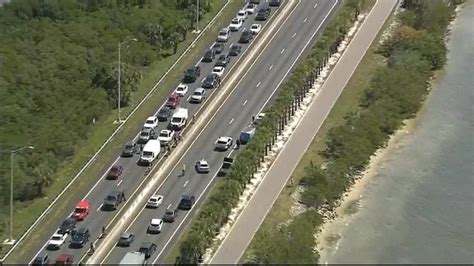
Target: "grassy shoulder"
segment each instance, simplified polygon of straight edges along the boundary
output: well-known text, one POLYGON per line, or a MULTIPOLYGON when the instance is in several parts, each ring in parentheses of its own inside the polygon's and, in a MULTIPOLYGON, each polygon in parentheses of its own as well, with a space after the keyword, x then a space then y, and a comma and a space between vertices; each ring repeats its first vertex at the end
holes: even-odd
MULTIPOLYGON (((100 154, 90 167, 82 173, 69 193, 65 193, 62 198, 50 212, 44 220, 9 257, 7 262, 12 263, 24 262, 24 258, 30 256, 38 246, 39 242, 43 241, 47 233, 57 226, 58 217, 63 217, 69 213, 69 205, 81 198, 91 185, 110 164, 126 142, 138 131, 146 117, 155 111, 159 104, 163 102, 186 68, 193 64, 200 58, 202 51, 214 41, 218 31, 227 24, 241 6, 241 2, 237 0, 231 0, 229 4, 223 11, 220 16, 195 44, 193 48, 167 76, 162 82, 160 86, 140 108, 133 115, 122 129, 100 154)), ((78 145, 81 149, 77 153, 73 160, 59 170, 54 183, 46 189, 44 197, 20 206, 16 205, 14 235, 19 236, 24 232, 51 202, 54 197, 60 193, 78 171, 93 155, 96 151, 118 126, 112 123, 117 117, 117 113, 113 112, 108 117, 97 123, 89 138, 78 145)), ((171 66, 195 38, 195 34, 189 32, 189 36, 184 42, 180 43, 177 53, 153 64, 146 75, 138 91, 134 93, 133 105, 122 109, 122 117, 126 117, 136 105, 150 90, 156 82, 171 66)), ((225 1, 213 0, 213 10, 200 21, 202 29, 212 19, 225 3, 225 1)))

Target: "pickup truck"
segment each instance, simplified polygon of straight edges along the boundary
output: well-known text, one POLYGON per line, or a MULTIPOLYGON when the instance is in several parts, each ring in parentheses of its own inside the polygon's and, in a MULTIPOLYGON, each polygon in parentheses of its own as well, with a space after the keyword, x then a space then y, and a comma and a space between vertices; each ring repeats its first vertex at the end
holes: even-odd
POLYGON ((224 176, 228 174, 230 170, 234 160, 233 159, 233 158, 228 157, 224 157, 222 166, 221 167, 218 173, 219 176, 224 176))
POLYGON ((166 129, 162 129, 164 130, 161 130, 159 135, 158 138, 159 142, 160 140, 160 144, 164 146, 169 144, 172 142, 173 138, 175 135, 175 131, 166 129))

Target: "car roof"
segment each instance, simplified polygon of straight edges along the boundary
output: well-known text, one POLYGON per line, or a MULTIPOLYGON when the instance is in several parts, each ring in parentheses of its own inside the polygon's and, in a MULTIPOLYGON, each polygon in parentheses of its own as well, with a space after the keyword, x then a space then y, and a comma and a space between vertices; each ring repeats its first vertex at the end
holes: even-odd
POLYGON ((154 218, 152 219, 151 220, 152 225, 153 224, 157 224, 161 222, 162 222, 162 220, 158 218, 154 218))
POLYGON ((203 88, 199 87, 195 89, 194 92, 201 92, 205 91, 203 88))
POLYGON ((125 233, 122 233, 121 237, 128 238, 132 235, 132 234, 128 232, 123 232, 125 233))
POLYGON ((163 198, 163 196, 161 195, 153 195, 149 198, 163 198))
POLYGON ((146 119, 149 120, 154 120, 157 118, 154 116, 150 116, 146 119))
POLYGON ((77 229, 76 234, 79 233, 84 233, 89 230, 85 227, 79 227, 81 228, 77 229))
POLYGON ((231 137, 226 136, 222 136, 218 138, 218 140, 222 140, 227 141, 231 139, 231 137))
POLYGON ((164 132, 162 133, 167 133, 172 131, 168 129, 163 129, 159 132, 161 133, 164 132))
POLYGON ((145 242, 141 244, 140 248, 148 248, 154 244, 150 242, 145 242))
POLYGON ((80 201, 76 206, 76 208, 86 208, 90 206, 90 202, 88 201, 80 201))
POLYGON ((117 196, 121 194, 121 192, 119 191, 113 191, 109 193, 108 196, 117 196))

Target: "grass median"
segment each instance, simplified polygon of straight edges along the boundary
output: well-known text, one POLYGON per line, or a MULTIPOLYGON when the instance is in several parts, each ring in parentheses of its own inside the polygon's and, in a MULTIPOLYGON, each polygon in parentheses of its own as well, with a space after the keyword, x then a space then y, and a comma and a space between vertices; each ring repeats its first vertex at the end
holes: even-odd
MULTIPOLYGON (((326 138, 327 134, 331 128, 344 124, 344 117, 349 113, 357 110, 359 104, 359 100, 364 93, 365 89, 369 86, 370 79, 379 67, 384 65, 383 56, 376 53, 377 44, 381 34, 391 22, 393 18, 389 18, 362 60, 348 83, 313 140, 292 174, 295 184, 297 184, 305 174, 304 169, 312 163, 320 164, 324 161, 320 154, 326 147, 326 138)), ((280 224, 291 219, 290 213, 290 209, 294 202, 292 195, 297 186, 286 186, 282 191, 264 220, 245 252, 240 259, 241 263, 247 261, 253 257, 253 253, 258 246, 265 245, 261 243, 273 237, 264 236, 276 231, 280 224)), ((375 0, 371 0, 366 2, 365 11, 375 4, 375 0)))
MULTIPOLYGON (((229 4, 214 23, 194 45, 194 46, 175 68, 162 82, 160 86, 127 122, 123 128, 76 181, 70 189, 70 193, 65 193, 40 224, 35 229, 18 247, 8 258, 7 263, 24 263, 26 258, 30 258, 48 235, 51 230, 56 227, 59 222, 58 217, 65 217, 69 212, 72 204, 83 197, 95 181, 115 159, 124 144, 136 134, 146 117, 153 113, 166 98, 174 86, 180 79, 184 70, 195 63, 201 56, 203 51, 215 40, 218 31, 230 21, 242 4, 240 0, 231 0, 229 4)), ((114 112, 97 123, 89 138, 78 145, 79 149, 73 160, 59 170, 54 183, 45 190, 45 197, 39 199, 21 206, 17 203, 15 214, 15 235, 20 236, 51 202, 54 197, 60 193, 73 177, 112 133, 118 127, 112 123, 117 117, 118 113, 114 112)), ((195 33, 189 33, 187 40, 181 43, 177 53, 154 63, 147 72, 139 90, 133 94, 133 105, 122 109, 122 117, 126 117, 141 99, 146 95, 161 76, 165 73, 196 37, 195 33)), ((201 19, 200 27, 203 28, 215 15, 225 3, 225 1, 213 0, 213 10, 201 19)))

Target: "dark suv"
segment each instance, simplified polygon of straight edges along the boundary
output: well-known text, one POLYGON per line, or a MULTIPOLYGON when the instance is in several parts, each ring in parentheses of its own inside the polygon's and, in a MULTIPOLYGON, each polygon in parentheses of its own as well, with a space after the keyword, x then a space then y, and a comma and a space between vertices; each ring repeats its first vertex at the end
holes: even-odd
POLYGON ((121 156, 124 157, 132 157, 134 153, 135 149, 135 144, 133 142, 129 142, 125 144, 123 149, 122 152, 121 156))
POLYGON ((158 120, 162 122, 165 121, 169 120, 168 119, 171 115, 171 109, 168 107, 162 107, 159 111, 157 115, 158 120))
POLYGON ((270 0, 269 2, 269 6, 275 7, 279 7, 281 4, 281 0, 270 0))
POLYGON ((217 61, 215 65, 215 66, 219 66, 226 67, 229 62, 230 62, 230 58, 229 54, 223 54, 219 56, 217 61))
POLYGON ((218 87, 220 83, 220 79, 218 75, 216 74, 209 74, 204 80, 202 83, 202 87, 208 89, 213 89, 218 87))
POLYGON ((138 251, 144 254, 146 259, 150 258, 156 250, 157 247, 156 244, 148 242, 146 243, 142 243, 138 251))
POLYGON ((202 60, 200 61, 205 62, 212 62, 214 60, 216 55, 216 51, 213 49, 208 49, 204 54, 202 60))
POLYGON ((72 247, 82 247, 89 241, 90 233, 88 229, 84 227, 82 227, 75 231, 73 235, 70 243, 72 247))
POLYGON ((171 223, 177 218, 178 214, 178 209, 173 210, 175 211, 171 210, 166 210, 166 211, 162 219, 164 222, 171 223))
POLYGON ((195 196, 185 195, 183 195, 181 201, 179 202, 178 209, 183 210, 190 210, 194 204, 195 202, 195 196))
POLYGON ((239 40, 239 43, 248 43, 252 40, 253 36, 253 35, 252 31, 248 30, 244 30, 239 40))
POLYGON ((231 45, 229 53, 230 56, 237 56, 241 53, 242 47, 240 45, 236 45, 234 44, 232 45, 231 45))
POLYGON ((193 83, 200 75, 200 66, 193 66, 185 71, 184 74, 183 82, 186 83, 193 83))
POLYGON ((124 201, 125 201, 125 196, 123 192, 124 191, 112 191, 104 200, 104 202, 102 208, 105 210, 113 210, 117 209, 120 204, 124 201))
POLYGON ((259 21, 263 21, 267 20, 270 14, 270 10, 268 6, 267 7, 263 7, 259 9, 255 17, 255 20, 259 21))
POLYGON ((58 232, 60 234, 72 233, 76 226, 76 219, 70 217, 66 219, 65 219, 60 226, 58 232))
POLYGON ((224 44, 220 43, 221 42, 216 42, 212 47, 212 48, 215 52, 217 54, 221 54, 224 49, 224 44))

